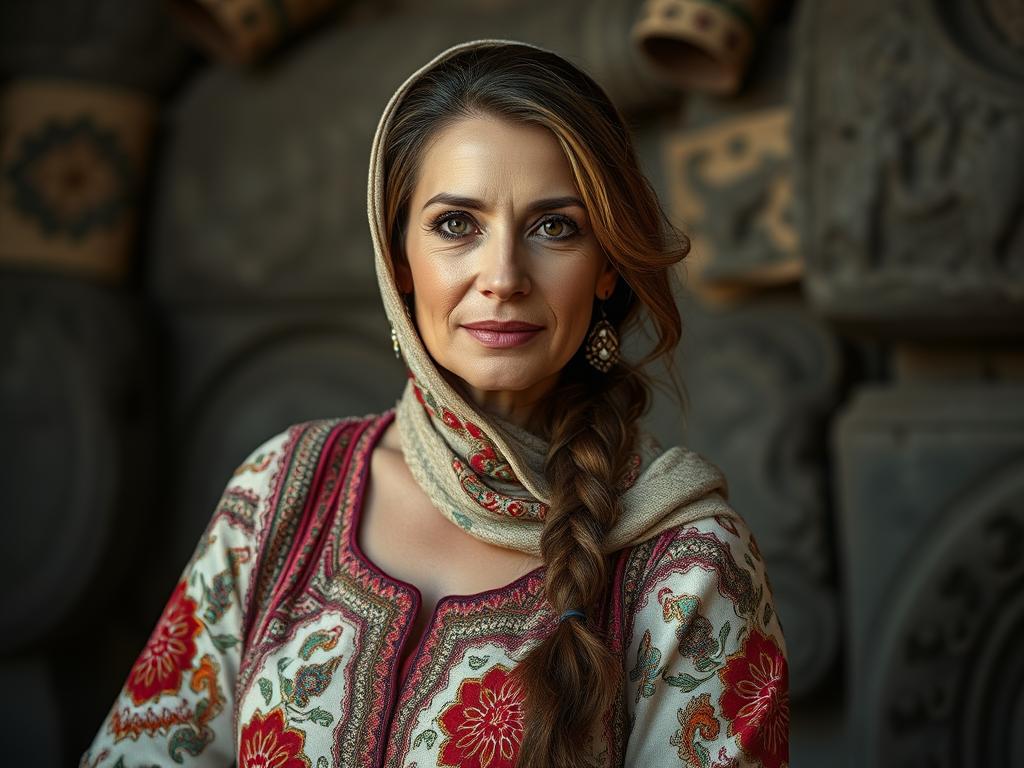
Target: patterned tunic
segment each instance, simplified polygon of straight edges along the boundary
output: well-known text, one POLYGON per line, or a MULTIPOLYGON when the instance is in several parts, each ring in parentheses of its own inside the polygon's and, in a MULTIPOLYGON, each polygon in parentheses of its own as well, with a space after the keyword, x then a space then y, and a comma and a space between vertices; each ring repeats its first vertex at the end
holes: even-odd
MULTIPOLYGON (((382 572, 360 552, 357 533, 372 449, 394 416, 389 412, 375 417, 310 422, 292 427, 257 449, 236 471, 153 632, 81 765, 123 768, 156 765, 224 766, 289 768, 469 766, 473 768, 512 768, 522 733, 524 696, 509 672, 553 628, 555 618, 543 598, 543 566, 505 586, 472 595, 441 598, 402 676, 401 659, 421 601, 417 589, 382 572)), ((743 523, 718 517, 673 529, 614 555, 614 581, 596 620, 623 666, 619 696, 587 742, 588 758, 594 766, 785 766, 788 762, 788 677, 784 642, 757 545, 743 523)))

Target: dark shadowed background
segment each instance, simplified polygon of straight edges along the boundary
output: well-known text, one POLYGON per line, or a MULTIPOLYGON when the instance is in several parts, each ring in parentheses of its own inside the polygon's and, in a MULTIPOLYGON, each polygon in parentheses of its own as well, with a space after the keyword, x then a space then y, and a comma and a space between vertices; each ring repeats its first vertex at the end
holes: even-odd
POLYGON ((406 75, 451 43, 479 37, 517 38, 553 49, 590 71, 626 114, 645 165, 671 219, 692 237, 693 250, 680 273, 686 337, 676 359, 689 395, 686 412, 670 394, 659 394, 648 425, 665 442, 683 442, 721 465, 767 559, 790 654, 793 766, 1024 766, 1024 1, 1015 0, 391 0, 0 0, 0 680, 4 765, 73 766, 99 727, 237 464, 262 441, 298 420, 376 412, 392 406, 404 383, 377 293, 364 207, 369 142, 384 103, 406 75))

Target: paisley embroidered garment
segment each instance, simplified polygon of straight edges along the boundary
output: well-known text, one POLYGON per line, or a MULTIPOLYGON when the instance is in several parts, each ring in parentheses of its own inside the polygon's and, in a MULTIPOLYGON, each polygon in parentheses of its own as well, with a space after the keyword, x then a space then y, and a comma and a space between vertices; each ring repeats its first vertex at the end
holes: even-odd
MULTIPOLYGON (((358 531, 371 451, 395 414, 299 424, 264 444, 237 470, 155 628, 81 765, 93 768, 137 768, 154 765, 280 768, 471 766, 475 768, 512 768, 522 735, 524 699, 509 673, 555 622, 543 596, 543 566, 501 588, 467 596, 441 598, 404 672, 401 661, 421 600, 415 587, 386 575, 363 555, 358 545, 358 531)), ((785 766, 788 762, 788 681, 784 642, 756 543, 741 519, 731 514, 677 526, 615 553, 612 589, 595 620, 622 663, 622 685, 613 707, 594 730, 585 749, 593 766, 785 766)))

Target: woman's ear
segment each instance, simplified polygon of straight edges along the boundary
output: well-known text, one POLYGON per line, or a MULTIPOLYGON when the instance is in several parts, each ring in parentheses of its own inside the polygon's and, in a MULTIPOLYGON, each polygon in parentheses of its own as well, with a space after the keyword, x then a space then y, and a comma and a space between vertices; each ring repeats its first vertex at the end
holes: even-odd
POLYGON ((394 260, 394 270, 396 285, 400 293, 405 294, 409 294, 413 292, 413 282, 410 268, 404 256, 400 256, 394 260))
POLYGON ((613 293, 618 277, 618 273, 611 261, 606 259, 595 288, 595 294, 598 299, 607 299, 613 293))

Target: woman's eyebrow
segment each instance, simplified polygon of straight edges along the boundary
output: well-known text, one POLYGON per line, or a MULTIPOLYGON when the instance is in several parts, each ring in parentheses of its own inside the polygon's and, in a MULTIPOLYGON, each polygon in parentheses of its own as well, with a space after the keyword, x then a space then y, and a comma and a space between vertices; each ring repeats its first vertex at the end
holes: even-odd
MULTIPOLYGON (((458 207, 487 212, 490 208, 484 202, 479 199, 442 192, 428 199, 423 206, 422 211, 436 203, 441 203, 458 207)), ((567 207, 577 207, 586 209, 582 201, 576 196, 569 195, 542 199, 533 202, 527 208, 528 213, 567 207)))
POLYGON ((584 203, 576 196, 569 195, 565 196, 541 199, 534 202, 527 208, 527 212, 530 213, 567 207, 578 207, 586 211, 584 203))
POLYGON ((441 203, 462 208, 467 208, 486 212, 488 208, 482 201, 474 198, 456 195, 446 192, 442 192, 435 195, 426 201, 421 210, 424 210, 434 203, 441 203))

